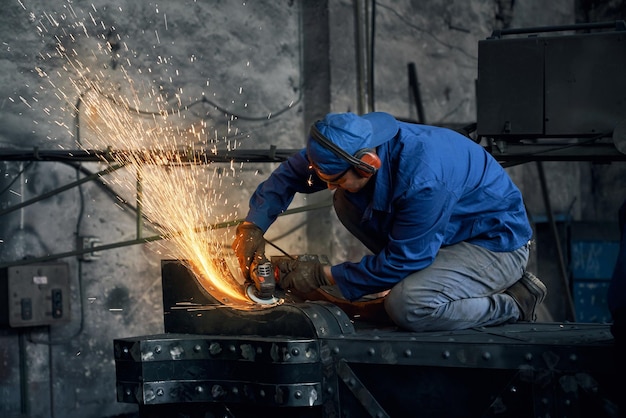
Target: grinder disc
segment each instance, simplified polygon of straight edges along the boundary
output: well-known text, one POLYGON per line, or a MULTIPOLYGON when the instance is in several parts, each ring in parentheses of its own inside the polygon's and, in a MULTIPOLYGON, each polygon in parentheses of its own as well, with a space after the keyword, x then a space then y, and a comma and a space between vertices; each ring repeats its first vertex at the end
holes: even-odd
POLYGON ((252 301, 260 304, 269 305, 278 303, 280 301, 274 296, 270 297, 272 298, 264 299, 259 297, 257 293, 256 287, 252 284, 248 284, 246 288, 246 293, 247 295, 252 301))

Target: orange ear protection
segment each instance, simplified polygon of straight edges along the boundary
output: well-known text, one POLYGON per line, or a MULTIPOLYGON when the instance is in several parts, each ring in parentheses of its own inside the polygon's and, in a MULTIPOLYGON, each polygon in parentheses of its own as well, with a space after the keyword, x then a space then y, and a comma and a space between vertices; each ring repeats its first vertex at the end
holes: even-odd
POLYGON ((381 166, 381 161, 372 148, 364 148, 359 150, 353 155, 351 155, 321 134, 315 124, 311 125, 310 136, 327 149, 337 156, 343 159, 353 166, 358 175, 362 177, 368 178, 375 174, 381 166))

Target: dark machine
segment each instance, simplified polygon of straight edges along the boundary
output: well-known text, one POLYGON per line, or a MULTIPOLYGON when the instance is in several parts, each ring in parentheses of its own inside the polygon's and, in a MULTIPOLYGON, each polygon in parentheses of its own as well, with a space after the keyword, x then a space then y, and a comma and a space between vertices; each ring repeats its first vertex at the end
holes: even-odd
POLYGON ((500 161, 529 161, 558 160, 607 162, 626 160, 626 81, 623 76, 626 66, 626 23, 622 21, 535 28, 513 29, 494 31, 490 37, 478 43, 477 119, 476 134, 491 141, 490 151, 500 161))
MULTIPOLYGON (((137 404, 141 418, 184 417, 192 418, 269 416, 287 417, 617 417, 622 387, 616 366, 623 353, 617 352, 609 323, 522 323, 461 331, 413 333, 402 331, 386 321, 380 301, 350 304, 320 290, 315 295, 251 309, 238 309, 223 305, 200 285, 182 261, 171 260, 162 262, 164 334, 115 339, 114 344, 118 402, 137 404)), ((624 23, 498 31, 479 45, 478 115, 477 135, 487 139, 492 154, 501 161, 579 160, 626 161, 626 80, 626 34, 624 23), (574 31, 574 34, 541 36, 537 33, 574 31)), ((275 284, 272 270, 260 265, 253 286, 248 286, 248 296, 268 301, 275 284)))

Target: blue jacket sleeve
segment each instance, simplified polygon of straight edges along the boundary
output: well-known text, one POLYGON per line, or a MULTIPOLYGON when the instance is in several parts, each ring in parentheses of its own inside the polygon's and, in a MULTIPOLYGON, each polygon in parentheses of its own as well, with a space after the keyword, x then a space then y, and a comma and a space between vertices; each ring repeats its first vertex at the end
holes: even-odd
POLYGON ((305 150, 301 150, 279 165, 266 180, 259 185, 249 201, 249 211, 245 220, 251 222, 258 226, 265 232, 281 213, 285 211, 291 203, 296 193, 313 193, 325 189, 326 185, 321 181, 309 167, 309 163, 305 150))

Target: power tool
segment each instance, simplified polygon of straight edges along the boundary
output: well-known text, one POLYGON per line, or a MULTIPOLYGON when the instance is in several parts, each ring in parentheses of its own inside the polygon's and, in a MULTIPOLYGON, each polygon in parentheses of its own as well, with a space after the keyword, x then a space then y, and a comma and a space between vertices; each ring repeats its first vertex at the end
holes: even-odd
POLYGON ((253 283, 249 284, 247 287, 246 292, 249 298, 255 302, 263 304, 270 304, 278 301, 274 295, 276 287, 276 274, 273 266, 270 261, 266 260, 260 263, 253 262, 250 268, 250 277, 253 283))

